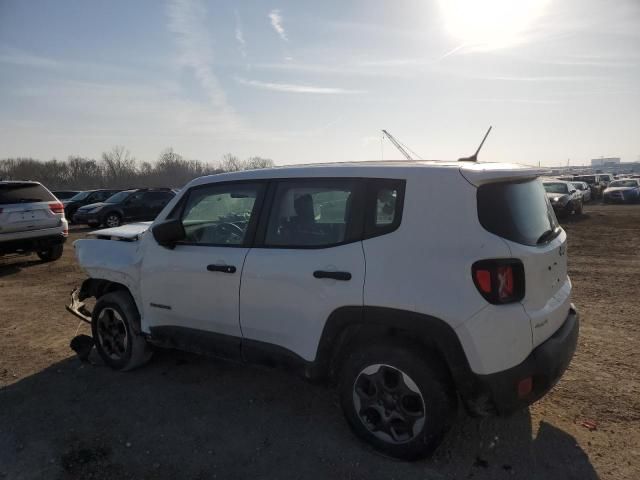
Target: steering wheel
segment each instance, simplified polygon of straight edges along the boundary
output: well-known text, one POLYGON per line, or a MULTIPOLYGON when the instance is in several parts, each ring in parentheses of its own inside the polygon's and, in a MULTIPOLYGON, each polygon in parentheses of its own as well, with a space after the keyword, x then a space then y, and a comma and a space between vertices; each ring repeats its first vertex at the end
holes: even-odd
POLYGON ((227 222, 223 222, 216 225, 216 230, 220 232, 221 234, 230 235, 237 238, 241 240, 244 236, 244 230, 238 226, 232 223, 227 222))

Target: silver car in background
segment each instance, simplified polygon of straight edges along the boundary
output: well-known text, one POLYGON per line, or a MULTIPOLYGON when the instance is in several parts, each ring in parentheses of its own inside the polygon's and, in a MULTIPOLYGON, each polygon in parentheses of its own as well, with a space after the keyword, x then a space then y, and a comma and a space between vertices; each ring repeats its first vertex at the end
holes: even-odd
POLYGON ((582 195, 583 202, 587 202, 591 201, 592 196, 590 186, 585 182, 573 181, 569 183, 571 183, 582 195))
POLYGON ((36 253, 42 261, 50 261, 57 260, 63 254, 63 246, 68 234, 68 224, 65 218, 63 205, 51 192, 38 182, 26 181, 0 181, 0 255, 12 253, 36 253))

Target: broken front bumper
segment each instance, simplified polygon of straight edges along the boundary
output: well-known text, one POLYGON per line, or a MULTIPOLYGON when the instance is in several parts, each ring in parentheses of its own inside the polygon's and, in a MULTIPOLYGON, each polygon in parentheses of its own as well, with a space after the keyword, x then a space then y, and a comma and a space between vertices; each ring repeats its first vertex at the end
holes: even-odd
POLYGON ((66 306, 67 311, 68 311, 80 319, 90 324, 91 324, 91 312, 87 309, 85 304, 83 300, 80 295, 81 289, 76 287, 71 293, 71 300, 70 304, 66 306))

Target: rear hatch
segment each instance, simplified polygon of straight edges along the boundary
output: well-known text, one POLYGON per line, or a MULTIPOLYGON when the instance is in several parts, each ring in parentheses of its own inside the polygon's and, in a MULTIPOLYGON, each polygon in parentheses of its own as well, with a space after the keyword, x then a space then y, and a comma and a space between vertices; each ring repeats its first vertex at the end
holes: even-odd
POLYGON ((567 275, 566 235, 558 223, 541 181, 533 177, 524 175, 516 177, 505 175, 497 181, 489 181, 488 177, 478 186, 478 215, 480 222, 486 230, 502 238, 511 250, 512 257, 522 261, 525 275, 525 295, 521 302, 531 321, 533 345, 536 346, 551 336, 562 324, 567 316, 570 304, 571 285, 567 275))
POLYGON ((62 217, 60 213, 62 206, 55 196, 40 184, 33 182, 1 182, 0 187, 0 234, 39 230, 60 226, 62 217))

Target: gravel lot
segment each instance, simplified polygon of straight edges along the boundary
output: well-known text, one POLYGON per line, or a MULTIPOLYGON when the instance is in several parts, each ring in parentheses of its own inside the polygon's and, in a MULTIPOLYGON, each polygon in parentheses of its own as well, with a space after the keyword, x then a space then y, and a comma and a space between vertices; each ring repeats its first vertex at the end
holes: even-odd
MULTIPOLYGON (((354 438, 342 418, 334 393, 321 386, 311 385, 284 372, 217 361, 178 352, 161 351, 147 367, 127 374, 106 369, 94 355, 92 365, 78 362, 67 345, 76 332, 90 333, 63 309, 70 291, 85 278, 75 261, 70 242, 61 261, 42 265, 35 256, 0 259, 0 479, 207 479, 266 478, 407 479, 524 478, 547 479, 640 479, 640 207, 595 205, 586 207, 584 216, 565 222, 569 237, 569 269, 575 287, 574 300, 583 318, 578 351, 566 375, 550 394, 528 410, 504 419, 471 419, 461 412, 455 428, 433 458, 411 464, 380 457, 354 438)), ((83 229, 74 229, 71 240, 84 236, 83 229)))

